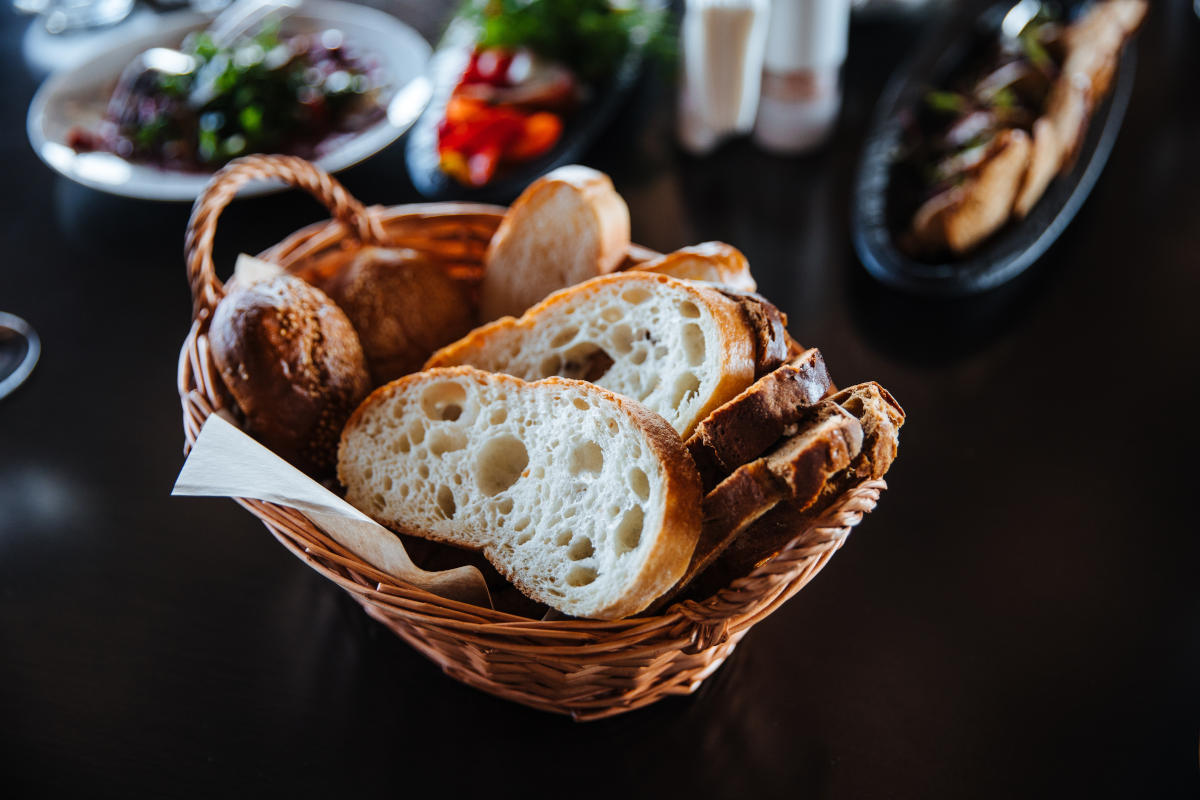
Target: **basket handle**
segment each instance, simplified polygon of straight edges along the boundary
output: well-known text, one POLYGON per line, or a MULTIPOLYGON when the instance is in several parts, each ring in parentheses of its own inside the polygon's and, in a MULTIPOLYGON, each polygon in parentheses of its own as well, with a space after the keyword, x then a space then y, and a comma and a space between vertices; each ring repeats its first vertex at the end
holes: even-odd
POLYGON ((382 227, 366 208, 326 171, 299 157, 276 155, 253 155, 235 159, 215 173, 193 206, 186 233, 185 254, 189 283, 192 291, 194 317, 211 314, 225 293, 224 285, 217 277, 212 257, 213 243, 218 217, 245 184, 255 180, 275 179, 307 191, 330 210, 332 217, 341 223, 361 244, 378 244, 383 238, 382 227))

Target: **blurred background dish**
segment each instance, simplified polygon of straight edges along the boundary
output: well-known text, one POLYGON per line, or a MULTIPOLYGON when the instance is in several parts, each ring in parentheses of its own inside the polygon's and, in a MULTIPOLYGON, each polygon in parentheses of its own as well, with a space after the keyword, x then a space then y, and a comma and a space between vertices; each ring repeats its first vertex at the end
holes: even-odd
MULTIPOLYGON (((224 50, 207 41, 183 43, 188 35, 206 30, 211 19, 188 11, 163 17, 155 33, 123 43, 80 65, 50 77, 33 98, 27 118, 27 132, 33 148, 44 162, 74 181, 102 191, 144 199, 190 201, 200 192, 211 171, 230 157, 261 148, 294 149, 334 173, 385 149, 408 128, 429 99, 429 85, 424 75, 431 48, 417 32, 390 15, 371 8, 329 0, 308 0, 281 20, 278 36, 266 44, 280 44, 298 35, 309 35, 313 42, 306 66, 327 84, 333 71, 341 71, 349 82, 374 70, 376 113, 360 113, 345 132, 328 123, 312 127, 312 136, 291 135, 298 122, 277 97, 284 84, 256 84, 257 92, 275 92, 274 105, 235 105, 235 82, 247 78, 239 69, 239 53, 257 50, 264 59, 277 51, 251 39, 240 40, 238 52, 224 50), (110 111, 110 99, 121 75, 135 63, 148 65, 143 54, 154 48, 180 62, 180 56, 196 60, 195 80, 182 88, 187 101, 175 103, 217 112, 198 115, 188 108, 173 116, 166 113, 173 101, 155 85, 153 92, 143 92, 142 79, 135 76, 121 83, 136 117, 148 103, 164 113, 152 119, 122 119, 122 110, 110 111), (158 135, 164 127, 184 127, 190 113, 199 131, 176 131, 177 141, 158 135), (355 59, 348 68, 339 63, 342 42, 355 59), (226 106, 213 91, 193 102, 206 88, 226 91, 226 106), (275 128, 286 128, 290 135, 264 129, 273 119, 275 128)), ((328 95, 316 97, 319 112, 308 119, 330 120, 328 95)), ((273 190, 272 184, 251 184, 243 191, 251 195, 273 190)), ((155 63, 155 70, 183 68, 155 63)))
POLYGON ((46 31, 51 34, 60 34, 65 32, 113 25, 125 19, 132 12, 136 0, 13 0, 13 7, 17 12, 39 16, 46 31))
POLYGON ((0 311, 0 400, 17 389, 29 376, 38 362, 41 351, 40 339, 35 331, 25 320, 12 314, 0 311))
POLYGON ((954 13, 922 43, 907 64, 896 71, 881 96, 863 150, 855 186, 851 223, 854 245, 867 272, 887 285, 921 294, 952 296, 984 292, 1016 277, 1039 259, 1065 229, 1096 183, 1114 145, 1132 93, 1136 59, 1135 43, 1130 43, 1121 55, 1109 92, 1092 111, 1078 149, 1025 217, 1013 218, 980 243, 959 255, 941 252, 917 253, 907 243, 915 209, 914 176, 919 167, 909 163, 912 133, 930 100, 951 94, 933 90, 946 86, 1001 36, 1000 26, 1013 2, 972 3, 954 13))
POLYGON ((648 43, 656 41, 665 17, 658 0, 616 5, 604 0, 547 0, 483 2, 473 0, 464 5, 439 44, 431 65, 433 99, 413 128, 406 145, 406 159, 413 186, 426 198, 508 202, 538 175, 581 158, 619 110, 638 78, 648 43))

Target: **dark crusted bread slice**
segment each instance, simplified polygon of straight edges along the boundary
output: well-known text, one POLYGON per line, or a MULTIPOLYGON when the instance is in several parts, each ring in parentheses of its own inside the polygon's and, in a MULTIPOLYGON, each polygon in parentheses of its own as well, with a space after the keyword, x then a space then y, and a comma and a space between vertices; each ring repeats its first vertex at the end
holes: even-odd
POLYGON ((757 378, 772 371, 788 360, 791 340, 786 328, 787 316, 763 296, 753 292, 734 291, 723 287, 721 293, 738 303, 748 327, 755 333, 755 377, 757 378))
POLYGON ((586 382, 553 378, 531 384, 507 375, 461 367, 431 370, 401 378, 371 393, 346 424, 339 451, 338 477, 347 488, 347 500, 382 523, 402 532, 477 550, 526 595, 572 616, 612 619, 637 613, 677 582, 689 562, 700 528, 701 491, 698 476, 676 432, 661 418, 635 402, 586 382))
POLYGON ((830 396, 828 400, 835 402, 858 419, 863 428, 864 440, 862 449, 851 465, 851 471, 856 478, 880 478, 887 472, 894 460, 898 451, 899 431, 905 420, 905 412, 892 395, 878 383, 871 381, 848 387, 830 396))
POLYGON ((755 338, 740 305, 706 284, 649 273, 632 271, 596 278, 553 294, 518 318, 506 317, 473 331, 464 338, 439 350, 426 364, 426 368, 465 364, 530 380, 556 376, 587 380, 636 400, 663 417, 685 437, 711 411, 749 386, 754 380, 755 338))
POLYGON ((829 400, 838 403, 859 420, 863 431, 863 443, 860 451, 847 468, 832 477, 816 500, 806 505, 798 502, 785 501, 778 504, 737 537, 711 568, 712 576, 705 575, 704 584, 708 587, 719 587, 747 574, 756 566, 775 554, 829 507, 842 493, 863 480, 882 477, 895 459, 898 449, 899 430, 905 419, 904 411, 888 391, 874 381, 849 387, 833 395, 829 400))
POLYGON ((696 463, 706 490, 711 490, 722 478, 741 466, 760 456, 785 436, 785 431, 799 421, 808 406, 814 405, 824 397, 831 384, 824 360, 818 349, 812 348, 761 378, 739 395, 715 410, 699 424, 686 444, 696 463))
POLYGON ((834 402, 823 401, 808 408, 800 423, 799 431, 765 456, 740 467, 704 497, 704 519, 700 538, 684 576, 669 595, 668 599, 709 566, 719 555, 760 517, 785 500, 802 507, 817 499, 832 476, 846 468, 861 450, 863 438, 861 424, 834 402))

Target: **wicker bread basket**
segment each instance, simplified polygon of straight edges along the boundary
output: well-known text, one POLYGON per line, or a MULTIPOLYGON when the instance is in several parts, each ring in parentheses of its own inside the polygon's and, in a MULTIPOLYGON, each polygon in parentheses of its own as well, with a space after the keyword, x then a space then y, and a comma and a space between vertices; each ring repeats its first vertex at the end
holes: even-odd
MULTIPOLYGON (((829 560, 864 514, 872 510, 886 484, 868 479, 846 492, 810 528, 795 531, 795 538, 776 556, 706 600, 677 602, 659 614, 616 621, 538 620, 444 599, 379 572, 331 540, 297 511, 262 501, 238 499, 288 549, 315 570, 344 589, 370 614, 461 682, 533 708, 572 715, 577 720, 597 719, 644 706, 665 696, 689 694, 726 659, 748 630, 800 590, 829 560)), ((483 254, 504 212, 500 207, 454 203, 365 208, 329 175, 300 158, 254 156, 235 161, 216 174, 193 208, 186 239, 187 270, 194 300, 193 324, 180 355, 178 379, 187 449, 191 447, 208 415, 231 404, 211 357, 207 334, 210 318, 225 289, 213 270, 212 247, 219 214, 248 181, 274 179, 305 189, 331 210, 333 220, 304 228, 261 255, 290 270, 307 267, 363 244, 381 244, 418 249, 460 275, 480 274, 483 254)), ((629 259, 639 262, 655 254, 634 246, 629 259)))

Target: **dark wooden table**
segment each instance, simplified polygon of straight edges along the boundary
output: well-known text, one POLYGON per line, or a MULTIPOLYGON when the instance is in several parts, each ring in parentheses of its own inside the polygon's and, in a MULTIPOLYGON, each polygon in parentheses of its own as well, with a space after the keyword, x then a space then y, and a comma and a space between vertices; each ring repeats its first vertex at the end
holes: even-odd
MULTIPOLYGON (((456 683, 364 615, 349 598, 286 553, 251 516, 228 501, 169 498, 183 453, 174 367, 190 314, 180 249, 188 208, 111 198, 58 179, 31 154, 23 116, 36 85, 19 57, 24 20, 0 11, 3 190, 0 194, 0 308, 31 320, 44 338, 44 359, 28 384, 0 404, 0 783, 6 796, 436 796, 887 797, 1195 797, 1200 791, 1200 545, 1195 514, 1200 325, 1200 26, 1187 0, 1157 3, 1142 35, 1136 94, 1109 167, 1076 220, 1031 274, 1002 290, 971 300, 929 303, 885 291, 866 277, 848 242, 849 189, 867 118, 883 82, 919 32, 919 25, 875 20, 854 25, 844 111, 833 145, 814 157, 781 159, 736 142, 705 161, 685 157, 671 144, 668 91, 650 80, 587 162, 609 172, 631 207, 635 240, 663 250, 706 239, 725 239, 746 251, 764 292, 786 308, 798 339, 822 349, 839 383, 876 378, 894 391, 910 415, 888 493, 821 576, 749 636, 699 693, 600 723, 579 724, 500 701, 456 683)), ((218 253, 227 270, 238 250, 259 250, 322 214, 306 197, 287 195, 237 203, 222 224, 218 253)), ((366 203, 412 201, 399 146, 343 176, 366 203)))

